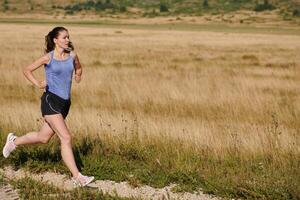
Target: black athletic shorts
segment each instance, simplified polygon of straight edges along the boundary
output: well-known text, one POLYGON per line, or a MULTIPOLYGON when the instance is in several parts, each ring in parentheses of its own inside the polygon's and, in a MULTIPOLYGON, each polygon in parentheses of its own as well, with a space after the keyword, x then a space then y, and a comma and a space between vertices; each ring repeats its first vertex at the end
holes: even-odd
POLYGON ((41 110, 43 118, 44 116, 45 115, 62 114, 63 118, 65 119, 67 116, 68 115, 71 103, 70 99, 68 100, 66 100, 60 97, 55 94, 48 91, 47 91, 45 92, 44 92, 41 98, 41 110))

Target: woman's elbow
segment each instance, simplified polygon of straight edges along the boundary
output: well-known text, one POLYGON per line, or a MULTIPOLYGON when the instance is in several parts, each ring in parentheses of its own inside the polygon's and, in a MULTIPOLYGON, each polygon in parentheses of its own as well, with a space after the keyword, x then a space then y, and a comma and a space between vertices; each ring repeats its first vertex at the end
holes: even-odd
POLYGON ((30 69, 29 71, 26 67, 24 70, 23 68, 23 74, 26 78, 30 72, 30 69))

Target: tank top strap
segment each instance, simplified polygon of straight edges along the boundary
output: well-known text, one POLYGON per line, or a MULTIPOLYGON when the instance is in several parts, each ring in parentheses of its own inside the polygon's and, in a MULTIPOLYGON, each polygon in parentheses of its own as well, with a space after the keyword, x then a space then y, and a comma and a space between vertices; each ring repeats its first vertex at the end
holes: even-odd
MULTIPOLYGON (((75 58, 75 54, 72 50, 69 54, 68 58, 63 61, 70 59, 71 57, 73 61, 75 58)), ((54 50, 53 50, 49 52, 50 56, 50 62, 54 59, 55 61, 54 56, 54 50)))
POLYGON ((50 51, 50 59, 52 60, 54 56, 54 51, 52 51, 54 50, 50 51))
POLYGON ((52 63, 54 51, 50 51, 49 54, 50 59, 48 65, 50 65, 51 61, 52 63))
POLYGON ((75 58, 75 54, 72 50, 69 55, 74 61, 75 58))
POLYGON ((51 51, 47 53, 49 58, 49 61, 46 65, 45 63, 45 67, 49 66, 49 64, 50 66, 53 58, 53 51, 51 51))

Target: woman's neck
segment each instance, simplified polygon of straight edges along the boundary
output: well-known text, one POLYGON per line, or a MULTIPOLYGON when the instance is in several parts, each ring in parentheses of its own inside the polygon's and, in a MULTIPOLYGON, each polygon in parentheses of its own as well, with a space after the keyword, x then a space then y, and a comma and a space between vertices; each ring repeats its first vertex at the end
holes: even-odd
POLYGON ((54 51, 54 53, 57 58, 64 59, 66 57, 66 53, 64 49, 62 48, 55 48, 54 51))

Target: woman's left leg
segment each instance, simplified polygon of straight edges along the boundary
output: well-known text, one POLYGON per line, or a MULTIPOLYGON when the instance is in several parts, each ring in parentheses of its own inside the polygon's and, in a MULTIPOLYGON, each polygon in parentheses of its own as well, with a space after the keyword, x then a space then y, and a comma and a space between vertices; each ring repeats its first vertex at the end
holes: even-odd
POLYGON ((66 165, 72 173, 73 177, 77 177, 79 172, 79 171, 76 165, 72 149, 72 138, 70 133, 65 123, 63 116, 60 114, 57 114, 53 115, 46 115, 44 116, 45 120, 49 123, 50 127, 56 132, 60 140, 61 144, 61 152, 62 158, 66 165))
POLYGON ((44 122, 43 126, 41 127, 40 131, 36 132, 30 132, 22 136, 18 137, 14 140, 14 144, 18 146, 19 145, 35 144, 40 143, 44 144, 48 143, 48 142, 54 134, 54 132, 47 122, 44 122))
POLYGON ((45 115, 45 120, 49 123, 51 127, 57 134, 60 139, 61 143, 61 153, 63 160, 71 172, 73 176, 72 180, 73 180, 76 185, 84 186, 88 184, 94 180, 94 176, 85 176, 80 173, 76 165, 72 149, 72 138, 70 133, 65 123, 63 116, 60 114, 57 114, 53 115, 45 115))

